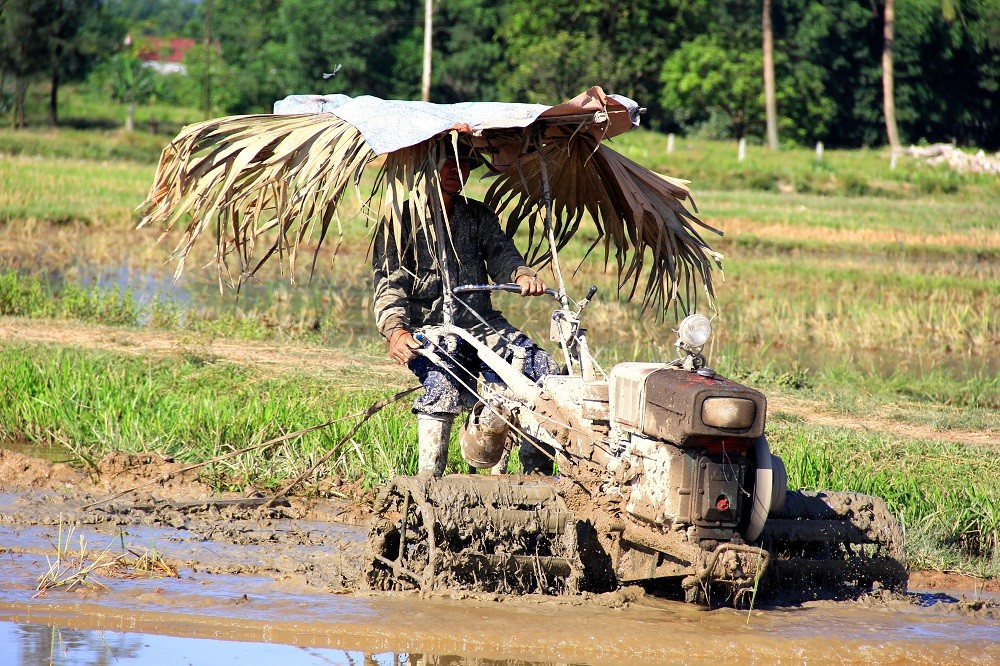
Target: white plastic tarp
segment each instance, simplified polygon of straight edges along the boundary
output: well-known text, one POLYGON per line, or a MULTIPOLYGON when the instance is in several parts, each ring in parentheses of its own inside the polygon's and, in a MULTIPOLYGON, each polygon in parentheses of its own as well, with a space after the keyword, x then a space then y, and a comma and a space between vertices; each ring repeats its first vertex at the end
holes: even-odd
POLYGON ((552 117, 603 111, 625 111, 611 120, 606 136, 619 134, 638 124, 639 106, 628 98, 607 95, 599 88, 592 88, 569 102, 555 106, 536 104, 489 102, 468 102, 452 104, 440 104, 417 101, 385 100, 371 96, 349 97, 345 95, 293 95, 274 103, 274 113, 278 115, 332 113, 355 127, 361 132, 369 146, 377 154, 383 154, 411 146, 451 130, 475 134, 492 129, 526 127, 542 116, 552 117))

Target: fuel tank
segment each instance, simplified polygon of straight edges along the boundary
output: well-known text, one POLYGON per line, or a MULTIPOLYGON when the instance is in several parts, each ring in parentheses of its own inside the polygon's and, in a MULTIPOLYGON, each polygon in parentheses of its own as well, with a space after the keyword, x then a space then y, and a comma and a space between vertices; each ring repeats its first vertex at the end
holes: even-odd
POLYGON ((620 363, 612 369, 609 380, 609 397, 612 422, 625 429, 651 438, 667 441, 683 447, 703 445, 706 440, 725 438, 756 439, 764 434, 766 413, 766 398, 762 393, 710 372, 702 374, 662 364, 642 363, 620 363))

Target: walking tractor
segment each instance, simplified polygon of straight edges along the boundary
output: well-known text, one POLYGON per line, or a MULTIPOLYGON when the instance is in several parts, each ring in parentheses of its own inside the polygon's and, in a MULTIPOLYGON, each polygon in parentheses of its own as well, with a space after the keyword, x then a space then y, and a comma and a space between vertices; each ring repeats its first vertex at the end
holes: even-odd
POLYGON ((699 289, 713 299, 712 269, 721 260, 700 235, 711 228, 689 211, 687 182, 654 173, 611 149, 604 141, 638 125, 641 110, 635 102, 593 88, 560 105, 473 103, 446 105, 338 95, 290 97, 276 104, 274 115, 219 118, 186 128, 164 151, 141 223, 171 227, 186 216, 189 224, 176 251, 178 270, 203 229, 215 230, 220 281, 244 282, 272 256, 287 260, 293 277, 300 244, 322 245, 348 185, 360 186, 365 168, 376 169, 373 191, 363 198, 369 219, 400 247, 399 227, 386 222, 407 215, 411 242, 424 243, 434 261, 447 267, 451 230, 442 197, 440 167, 447 158, 473 154, 495 175, 483 203, 506 219, 508 236, 526 226, 530 261, 549 266, 555 279, 550 334, 562 372, 531 381, 524 373, 524 350, 511 339, 492 347, 459 322, 468 297, 484 291, 522 291, 514 284, 452 284, 442 270, 443 324, 420 329, 418 353, 449 372, 470 398, 468 417, 459 435, 462 455, 477 474, 396 476, 380 492, 368 541, 362 585, 377 590, 473 589, 509 593, 571 594, 633 584, 675 585, 687 601, 734 600, 760 588, 862 593, 876 586, 904 590, 907 577, 901 529, 882 499, 857 493, 789 491, 783 461, 771 452, 766 435, 767 397, 713 371, 702 352, 712 333, 711 319, 692 313, 678 323, 675 359, 626 361, 605 369, 590 351, 585 323, 588 304, 599 296, 594 286, 579 301, 571 298, 559 264, 559 251, 586 225, 629 294, 643 281, 646 310, 697 312, 699 289), (490 382, 452 360, 458 340, 474 349, 490 382), (514 451, 546 474, 506 474, 508 456, 514 451))
MULTIPOLYGON (((596 289, 592 287, 585 298, 573 305, 563 296, 551 319, 551 339, 561 347, 568 374, 546 376, 538 386, 521 374, 516 357, 510 364, 463 329, 447 324, 425 339, 424 355, 448 354, 434 339, 453 334, 474 346, 485 364, 504 380, 502 384, 476 384, 473 377, 457 378, 475 388, 478 400, 459 436, 463 458, 475 469, 501 466, 511 445, 531 447, 555 460, 557 477, 491 474, 397 477, 380 493, 376 521, 369 534, 366 585, 375 589, 473 588, 505 592, 572 593, 668 579, 676 580, 688 601, 706 601, 711 593, 733 600, 756 589, 762 578, 771 588, 867 590, 874 584, 905 590, 907 574, 901 551, 903 534, 882 499, 857 493, 788 491, 784 465, 770 450, 765 434, 766 398, 762 393, 720 376, 708 366, 701 351, 713 332, 709 318, 696 313, 685 318, 678 327, 677 359, 664 363, 626 362, 605 371, 591 355, 581 318, 596 289)), ((483 289, 519 290, 515 285, 456 286, 455 295, 483 289)))

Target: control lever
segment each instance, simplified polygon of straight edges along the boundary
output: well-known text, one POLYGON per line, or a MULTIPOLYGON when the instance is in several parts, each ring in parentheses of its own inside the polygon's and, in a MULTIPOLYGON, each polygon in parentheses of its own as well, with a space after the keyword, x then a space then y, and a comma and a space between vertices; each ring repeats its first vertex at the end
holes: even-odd
POLYGON ((598 290, 597 285, 592 285, 589 289, 586 295, 578 304, 577 316, 578 316, 589 303, 591 299, 595 296, 598 290))

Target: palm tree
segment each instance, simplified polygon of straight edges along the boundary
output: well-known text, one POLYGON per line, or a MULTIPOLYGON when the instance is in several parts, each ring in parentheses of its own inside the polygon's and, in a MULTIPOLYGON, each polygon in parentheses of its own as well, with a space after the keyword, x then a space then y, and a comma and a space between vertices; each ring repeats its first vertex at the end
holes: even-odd
POLYGON ((778 149, 778 140, 775 81, 773 50, 773 31, 771 18, 772 0, 763 0, 762 22, 763 36, 763 68, 767 134, 770 149, 775 153, 778 149))
POLYGON ((123 53, 115 56, 108 65, 106 85, 110 90, 112 98, 116 101, 127 105, 126 131, 131 133, 134 129, 134 117, 136 104, 146 102, 155 92, 155 83, 149 69, 145 68, 139 58, 131 54, 123 53))
POLYGON ((884 10, 882 68, 883 93, 884 113, 888 139, 891 149, 895 152, 900 146, 896 120, 894 94, 893 57, 894 27, 894 0, 886 0, 884 10))

